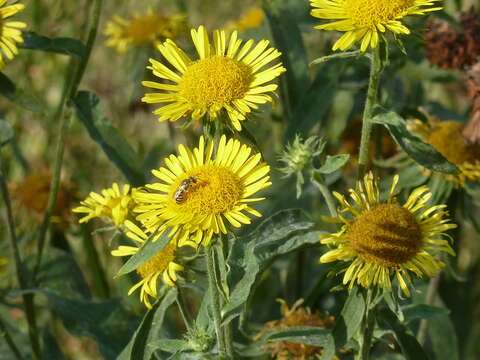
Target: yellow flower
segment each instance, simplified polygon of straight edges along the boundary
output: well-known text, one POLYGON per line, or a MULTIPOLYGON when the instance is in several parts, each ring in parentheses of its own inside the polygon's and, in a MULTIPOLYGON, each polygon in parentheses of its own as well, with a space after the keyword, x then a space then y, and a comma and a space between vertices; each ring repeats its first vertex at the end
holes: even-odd
POLYGON ((239 227, 252 221, 246 214, 261 217, 260 213, 247 204, 266 199, 264 198, 251 198, 255 193, 270 186, 269 175, 270 167, 261 160, 261 154, 250 156, 252 149, 236 140, 231 139, 227 141, 225 136, 221 137, 215 157, 212 159, 214 143, 210 141, 206 146, 202 135, 198 147, 192 150, 179 145, 179 156, 171 155, 165 159, 166 167, 151 171, 161 182, 145 185, 147 191, 139 190, 133 195, 137 204, 133 211, 141 214, 136 217, 151 233, 160 226, 160 231, 168 227, 173 227, 171 234, 175 234, 178 230, 194 234, 195 242, 207 245, 214 234, 227 233, 227 226, 239 227))
POLYGON ((480 145, 476 143, 472 144, 468 143, 462 135, 464 125, 455 121, 439 121, 436 117, 428 116, 428 123, 424 123, 419 120, 408 121, 408 127, 419 135, 445 157, 449 161, 455 164, 460 170, 460 174, 452 174, 436 173, 452 183, 458 188, 464 186, 467 180, 475 182, 480 182, 480 145))
MULTIPOLYGON (((175 262, 177 249, 184 246, 189 246, 196 249, 196 244, 190 241, 179 241, 175 237, 157 254, 140 266, 137 270, 142 279, 129 290, 128 295, 131 295, 134 291, 140 287, 140 299, 150 310, 152 307, 149 297, 157 298, 157 281, 160 276, 165 284, 174 287, 178 277, 176 273, 184 270, 183 266, 175 262)), ((125 234, 137 244, 134 246, 120 246, 110 253, 114 256, 130 256, 136 254, 143 244, 147 241, 149 236, 141 229, 131 221, 126 220, 124 224, 127 231, 125 234)))
POLYGON ((257 7, 254 7, 249 10, 237 20, 229 23, 227 27, 229 29, 233 29, 242 32, 246 31, 246 30, 259 27, 263 21, 265 17, 265 13, 262 9, 257 7))
POLYGON ((117 183, 113 183, 111 188, 109 188, 102 190, 101 195, 92 191, 84 201, 81 201, 81 206, 75 208, 72 211, 76 213, 84 213, 87 215, 79 220, 79 223, 87 222, 96 217, 106 218, 112 221, 117 227, 123 224, 127 218, 131 209, 134 205, 134 201, 131 195, 131 191, 130 185, 126 184, 120 189, 117 183))
POLYGON ((105 30, 104 35, 108 37, 107 46, 116 48, 118 53, 123 53, 132 45, 155 44, 160 40, 177 37, 180 33, 186 30, 186 16, 183 14, 176 14, 169 16, 156 13, 149 7, 147 11, 144 15, 134 14, 130 20, 125 19, 118 16, 114 16, 112 21, 108 22, 105 30))
POLYGON ((23 43, 22 33, 19 29, 26 28, 26 23, 15 21, 6 21, 6 19, 21 11, 26 7, 22 4, 17 4, 5 6, 7 0, 0 0, 0 71, 6 66, 2 56, 6 56, 10 60, 14 58, 14 56, 18 54, 18 49, 16 43, 23 43))
POLYGON ((154 114, 159 115, 159 121, 175 121, 185 116, 191 116, 194 120, 198 120, 208 114, 211 120, 217 118, 222 108, 226 111, 231 122, 237 131, 241 131, 240 121, 245 120, 245 115, 262 104, 273 100, 269 94, 274 92, 277 88, 276 84, 267 84, 285 71, 280 62, 273 65, 267 65, 280 56, 280 52, 273 48, 268 48, 269 40, 263 40, 253 47, 254 41, 250 40, 242 44, 242 40, 237 39, 237 31, 233 32, 228 41, 225 32, 217 30, 213 32, 213 48, 210 42, 206 29, 201 25, 198 30, 192 29, 191 35, 200 59, 193 62, 174 42, 169 39, 157 47, 166 60, 175 68, 176 72, 154 59, 150 59, 151 64, 148 68, 152 70, 154 75, 160 78, 161 82, 143 81, 143 86, 163 91, 159 93, 147 93, 141 100, 147 103, 158 103, 167 104, 155 110, 154 114))
POLYGON ((332 30, 346 32, 333 44, 333 50, 346 50, 352 46, 356 41, 361 41, 360 49, 364 52, 370 47, 375 49, 378 45, 379 39, 379 32, 383 33, 388 30, 396 34, 410 34, 410 30, 400 21, 406 16, 411 15, 424 15, 429 12, 442 9, 439 7, 432 7, 434 3, 441 0, 310 0, 311 5, 314 9, 311 11, 311 15, 317 18, 331 20, 337 20, 332 22, 316 26, 315 29, 332 30))
POLYGON ((435 251, 444 252, 454 255, 453 251, 445 237, 445 231, 455 228, 455 224, 450 223, 445 210, 446 205, 428 206, 427 203, 432 194, 425 185, 412 191, 404 205, 400 205, 395 198, 395 190, 399 177, 395 175, 387 201, 381 201, 377 182, 372 173, 368 173, 362 182, 358 182, 356 190, 350 189, 350 197, 354 203, 349 203, 343 195, 333 192, 342 205, 339 216, 329 220, 343 224, 339 232, 323 236, 320 242, 334 248, 320 257, 320 262, 324 263, 339 260, 344 261, 348 264, 342 282, 352 288, 356 282, 366 288, 378 286, 389 291, 392 289, 391 276, 395 274, 403 294, 410 296, 411 278, 409 272, 413 273, 418 277, 432 277, 445 265, 433 256, 435 251))

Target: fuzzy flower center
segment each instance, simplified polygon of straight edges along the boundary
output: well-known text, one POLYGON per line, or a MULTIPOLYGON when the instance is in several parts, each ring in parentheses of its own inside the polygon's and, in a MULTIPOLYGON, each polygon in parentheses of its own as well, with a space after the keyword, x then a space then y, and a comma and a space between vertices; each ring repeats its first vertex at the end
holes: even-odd
POLYGON ((199 60, 192 63, 185 72, 181 81, 179 94, 185 98, 190 103, 207 106, 218 104, 222 105, 236 99, 243 98, 249 87, 251 80, 251 72, 249 66, 225 56, 216 55, 211 57, 199 60))
POLYGON ((345 0, 344 8, 349 19, 350 19, 359 27, 374 27, 378 24, 383 24, 389 21, 394 20, 401 16, 414 4, 414 0, 345 0))
MULTIPOLYGON (((237 175, 230 170, 221 166, 211 164, 198 167, 190 171, 186 174, 186 178, 191 177, 195 178, 196 183, 191 184, 185 192, 184 198, 183 202, 174 205, 178 211, 200 215, 208 215, 224 213, 232 210, 242 196, 243 188, 237 175)), ((173 192, 171 197, 173 202, 173 192)), ((176 191, 177 187, 173 190, 176 191)))
POLYGON ((147 15, 133 19, 128 29, 128 33, 133 40, 133 42, 138 44, 151 42, 153 40, 159 35, 162 25, 165 21, 164 17, 157 15, 147 15))
POLYGON ((413 214, 408 210, 397 204, 380 204, 373 208, 362 213, 353 223, 348 226, 346 234, 352 247, 361 259, 369 263, 374 263, 388 267, 393 267, 403 264, 414 256, 419 250, 422 244, 422 232, 413 214))
POLYGON ((164 248, 164 249, 157 254, 138 268, 137 271, 142 278, 146 278, 156 273, 163 273, 167 268, 170 262, 174 261, 175 257, 175 253, 176 247, 174 243, 168 243, 164 248))
POLYGON ((436 125, 429 135, 427 141, 449 161, 459 166, 465 163, 475 163, 476 160, 480 160, 480 145, 476 144, 468 144, 462 136, 462 132, 464 127, 462 124, 455 121, 443 121, 436 125))

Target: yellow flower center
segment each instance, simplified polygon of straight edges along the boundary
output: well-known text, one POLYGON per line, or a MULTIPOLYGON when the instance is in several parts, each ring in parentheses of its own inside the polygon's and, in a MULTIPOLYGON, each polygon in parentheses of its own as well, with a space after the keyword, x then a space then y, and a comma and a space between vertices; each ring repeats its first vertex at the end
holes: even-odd
POLYGON ((397 204, 382 204, 362 213, 353 223, 348 226, 346 234, 351 246, 362 260, 369 263, 374 263, 389 267, 393 267, 403 264, 414 256, 419 250, 422 244, 422 232, 413 214, 408 210, 397 204))
POLYGON ((146 278, 156 273, 163 273, 167 268, 170 262, 174 261, 175 257, 175 253, 176 247, 174 243, 168 243, 164 248, 164 249, 138 268, 137 271, 142 278, 146 278))
POLYGON ((166 20, 163 16, 157 15, 147 15, 133 19, 128 29, 128 33, 133 40, 133 42, 139 44, 144 43, 148 43, 154 40, 157 36, 161 34, 162 25, 166 20))
POLYGON ((438 123, 429 135, 427 141, 449 161, 459 166, 465 163, 475 163, 476 160, 480 160, 480 145, 476 144, 468 144, 462 136, 462 132, 464 127, 463 124, 453 121, 445 121, 438 123))
POLYGON ((173 205, 177 211, 199 215, 208 215, 224 213, 232 210, 242 196, 243 188, 237 175, 230 170, 221 166, 210 164, 201 166, 186 173, 185 178, 194 177, 196 182, 189 185, 185 191, 183 201, 178 204, 174 199, 174 195, 184 178, 177 182, 170 196, 172 200, 173 205))
POLYGON ((414 0, 345 0, 345 5, 344 5, 348 18, 352 20, 357 27, 375 27, 378 23, 382 24, 400 17, 414 4, 414 0))
POLYGON ((242 63, 225 56, 216 55, 211 57, 196 61, 189 65, 183 76, 180 86, 179 94, 185 98, 189 103, 207 106, 218 104, 216 105, 222 105, 236 99, 243 98, 249 87, 251 80, 251 71, 249 67, 242 63))

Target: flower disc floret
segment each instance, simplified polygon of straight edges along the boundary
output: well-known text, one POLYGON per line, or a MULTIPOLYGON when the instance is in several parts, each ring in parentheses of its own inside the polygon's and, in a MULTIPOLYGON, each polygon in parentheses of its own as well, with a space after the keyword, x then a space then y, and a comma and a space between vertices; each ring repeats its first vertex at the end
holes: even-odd
POLYGON ((200 138, 199 146, 192 150, 179 145, 179 156, 172 155, 165 159, 166 166, 151 172, 162 182, 145 185, 147 190, 136 192, 134 196, 138 204, 133 211, 139 214, 136 219, 143 223, 150 232, 160 229, 173 228, 171 235, 182 230, 184 234, 195 233, 195 242, 207 244, 214 234, 227 233, 229 227, 240 227, 251 222, 247 214, 259 217, 260 213, 249 206, 249 203, 265 199, 252 197, 257 192, 271 185, 268 174, 271 168, 261 161, 261 154, 250 156, 252 149, 236 140, 228 140, 222 135, 214 158, 213 155, 213 141, 206 144, 203 137, 200 138))
POLYGON ((412 284, 411 272, 420 278, 433 276, 445 265, 433 255, 437 252, 444 252, 454 255, 444 232, 457 227, 447 219, 448 212, 444 210, 445 205, 428 206, 427 202, 432 196, 427 187, 423 186, 413 190, 404 205, 399 204, 395 197, 395 190, 399 177, 395 175, 388 199, 381 201, 377 181, 370 172, 357 185, 357 190, 350 189, 351 203, 342 194, 334 193, 342 206, 339 210, 340 215, 329 220, 342 224, 340 231, 322 237, 320 242, 332 248, 320 258, 320 262, 342 261, 345 263, 343 283, 351 288, 357 283, 366 288, 377 286, 388 291, 392 290, 392 276, 395 276, 403 293, 410 297, 412 284))
POLYGON ((272 101, 271 95, 277 89, 277 85, 269 83, 286 70, 280 63, 270 64, 282 54, 274 48, 269 48, 269 41, 261 40, 255 47, 252 39, 244 43, 238 37, 237 31, 233 32, 228 40, 225 32, 217 30, 213 33, 213 47, 210 43, 209 37, 205 28, 201 26, 191 30, 191 36, 200 59, 194 61, 170 39, 156 47, 174 70, 153 58, 149 60, 151 64, 148 68, 152 70, 153 74, 161 79, 161 82, 147 81, 141 82, 144 86, 162 91, 155 93, 147 93, 141 100, 147 103, 159 103, 164 105, 153 112, 159 116, 159 121, 176 121, 181 118, 189 116, 194 120, 201 120, 206 114, 211 119, 217 119, 221 110, 226 111, 231 123, 236 130, 241 131, 241 121, 246 119, 245 115, 257 108, 261 104, 272 101))
POLYGON ((441 0, 310 0, 312 8, 311 15, 317 18, 336 21, 316 26, 315 29, 332 30, 346 32, 333 44, 333 50, 346 50, 352 46, 356 41, 361 41, 360 50, 365 51, 370 48, 377 48, 379 41, 379 32, 383 33, 388 30, 396 34, 409 34, 410 30, 400 21, 406 16, 411 15, 424 15, 429 12, 441 9, 441 7, 434 7, 434 3, 441 0))

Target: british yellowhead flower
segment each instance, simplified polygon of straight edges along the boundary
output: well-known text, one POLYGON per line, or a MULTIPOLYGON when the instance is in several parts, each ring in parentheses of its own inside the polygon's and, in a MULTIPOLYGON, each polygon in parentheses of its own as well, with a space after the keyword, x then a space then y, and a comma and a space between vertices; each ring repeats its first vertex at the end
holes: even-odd
POLYGON ((247 11, 239 18, 235 21, 230 22, 227 26, 228 29, 232 29, 241 32, 243 32, 249 29, 259 28, 265 18, 265 13, 261 8, 257 7, 253 7, 247 11))
POLYGON ((460 171, 458 174, 435 173, 454 183, 456 188, 465 186, 466 181, 480 182, 480 144, 476 143, 469 143, 463 136, 464 124, 454 121, 439 121, 436 117, 428 116, 428 124, 418 120, 413 120, 408 122, 408 126, 410 130, 419 135, 428 143, 444 156, 447 160, 456 165, 460 171))
POLYGON ((0 72, 5 66, 4 57, 10 60, 14 58, 18 53, 17 43, 23 43, 22 33, 20 29, 24 29, 27 25, 25 23, 17 21, 7 21, 7 19, 21 11, 26 7, 22 4, 16 4, 5 6, 8 0, 0 0, 0 72))
POLYGON ((108 37, 107 42, 107 46, 114 47, 118 53, 123 53, 127 51, 130 46, 149 44, 153 45, 168 38, 175 38, 180 34, 186 30, 186 17, 184 14, 164 15, 156 12, 149 8, 145 14, 134 14, 129 20, 115 15, 112 20, 108 22, 105 30, 104 35, 108 37))
POLYGON ((429 12, 442 9, 434 4, 441 0, 310 0, 312 8, 311 15, 319 19, 334 20, 334 21, 321 25, 315 26, 316 29, 340 31, 345 33, 333 44, 333 50, 348 50, 356 41, 361 41, 360 50, 365 51, 371 48, 377 48, 379 41, 379 32, 382 33, 389 31, 395 34, 410 34, 409 28, 404 25, 401 20, 406 16, 411 15, 424 15, 429 12))
POLYGON ((198 147, 191 150, 180 144, 178 148, 179 156, 171 155, 165 159, 166 166, 152 172, 161 182, 146 185, 144 190, 135 191, 134 198, 137 204, 133 211, 139 214, 137 218, 149 232, 171 228, 171 234, 183 233, 177 236, 192 236, 198 244, 207 245, 214 234, 226 233, 230 227, 238 228, 251 222, 247 214, 260 217, 260 213, 248 204, 266 199, 261 197, 253 197, 257 192, 271 185, 269 175, 270 167, 261 160, 261 154, 251 155, 252 149, 236 140, 227 140, 225 136, 221 136, 215 156, 213 142, 206 143, 202 135, 198 147))
MULTIPOLYGON (((157 298, 157 287, 159 278, 168 286, 175 286, 178 278, 177 273, 184 270, 184 267, 176 262, 177 254, 177 250, 184 246, 188 246, 196 248, 196 244, 190 241, 180 241, 176 238, 174 238, 157 254, 156 254, 145 263, 138 267, 137 272, 142 279, 129 290, 128 295, 131 295, 136 289, 140 288, 140 299, 149 309, 152 308, 150 298, 157 298)), ((122 245, 111 252, 112 255, 121 257, 134 255, 138 252, 149 237, 142 229, 127 219, 124 224, 126 231, 126 235, 135 242, 135 246, 126 246, 122 245)))
POLYGON ((76 213, 87 214, 79 220, 79 223, 87 222, 96 217, 107 219, 113 222, 117 227, 123 224, 127 218, 131 210, 134 205, 134 201, 132 197, 130 185, 126 184, 120 189, 117 183, 113 183, 111 188, 104 189, 100 194, 92 192, 89 195, 84 201, 81 201, 81 205, 71 210, 76 213))
POLYGON ((402 292, 409 297, 412 285, 411 272, 420 278, 432 277, 444 266, 443 262, 435 257, 435 253, 444 252, 454 255, 445 232, 456 227, 447 217, 446 205, 429 206, 427 202, 433 196, 425 185, 413 190, 404 204, 398 203, 395 196, 395 190, 399 177, 395 175, 388 198, 381 202, 377 181, 369 172, 360 183, 358 182, 356 190, 350 189, 350 202, 341 194, 334 192, 341 205, 338 217, 329 219, 330 221, 343 224, 338 232, 323 236, 320 242, 332 248, 320 258, 320 262, 344 261, 345 265, 343 283, 351 288, 357 283, 365 288, 379 287, 391 292, 392 286, 392 277, 395 276, 402 292))
POLYGON ((241 121, 245 120, 245 115, 260 104, 273 101, 271 95, 277 89, 277 85, 270 82, 285 71, 280 62, 270 64, 281 55, 279 51, 270 47, 268 40, 262 40, 254 46, 254 40, 249 40, 242 44, 242 40, 237 38, 237 32, 233 31, 228 41, 224 31, 215 30, 213 34, 213 47, 210 41, 206 29, 201 25, 197 30, 191 29, 191 36, 199 57, 199 60, 192 60, 170 39, 156 46, 171 67, 151 58, 149 68, 160 80, 159 82, 149 81, 142 82, 143 85, 161 91, 154 93, 147 93, 141 100, 147 103, 159 103, 164 105, 153 112, 159 116, 159 121, 175 121, 183 117, 190 117, 194 120, 198 120, 208 115, 210 120, 217 118, 222 110, 226 111, 231 122, 236 130, 241 131, 241 121))

